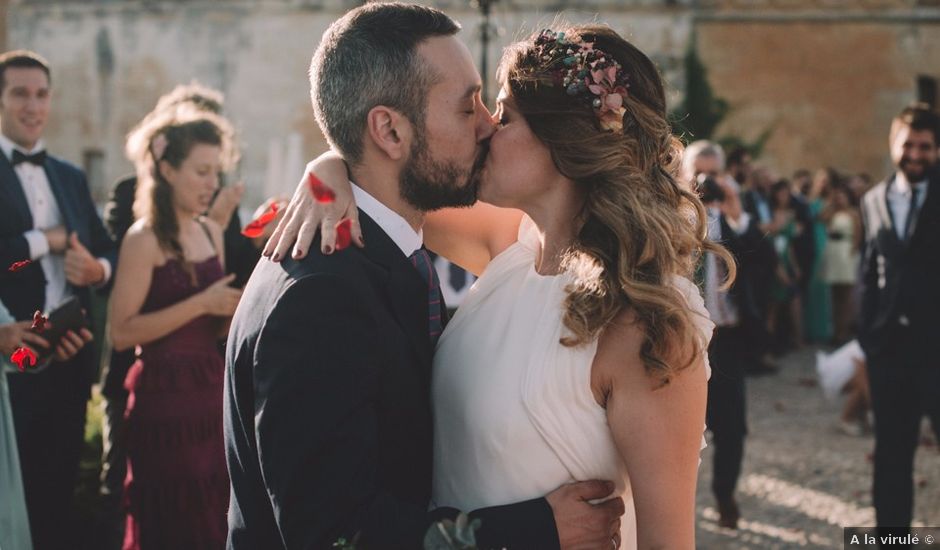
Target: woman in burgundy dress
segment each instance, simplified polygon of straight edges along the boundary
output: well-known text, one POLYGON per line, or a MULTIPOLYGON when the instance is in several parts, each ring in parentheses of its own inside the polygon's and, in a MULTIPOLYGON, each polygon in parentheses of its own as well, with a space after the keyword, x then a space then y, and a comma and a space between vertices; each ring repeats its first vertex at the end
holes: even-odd
POLYGON ((116 350, 137 346, 137 360, 124 381, 130 393, 126 414, 128 465, 125 489, 128 522, 123 549, 221 549, 225 545, 229 488, 222 431, 223 361, 217 346, 241 294, 228 286, 233 276, 223 275, 222 228, 203 216, 218 185, 219 173, 232 160, 231 129, 223 119, 203 113, 172 112, 137 129, 130 139, 144 139, 143 158, 135 159, 140 182, 134 207, 137 220, 123 241, 111 303, 111 337, 116 350))

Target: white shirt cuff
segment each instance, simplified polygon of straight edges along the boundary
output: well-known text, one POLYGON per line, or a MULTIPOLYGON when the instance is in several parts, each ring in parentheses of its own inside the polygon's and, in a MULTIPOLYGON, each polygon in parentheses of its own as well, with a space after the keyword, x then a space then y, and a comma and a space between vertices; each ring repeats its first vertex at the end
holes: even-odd
POLYGON ((33 229, 22 234, 27 241, 31 260, 37 260, 49 253, 49 243, 44 233, 38 229, 33 229))
POLYGON ((736 234, 740 235, 746 232, 750 224, 751 218, 750 214, 742 211, 738 219, 734 220, 729 217, 726 217, 727 223, 736 234))
POLYGON ((103 277, 101 281, 93 286, 96 288, 104 287, 109 281, 111 277, 112 273, 112 268, 110 263, 107 259, 103 258, 95 258, 103 268, 103 277))

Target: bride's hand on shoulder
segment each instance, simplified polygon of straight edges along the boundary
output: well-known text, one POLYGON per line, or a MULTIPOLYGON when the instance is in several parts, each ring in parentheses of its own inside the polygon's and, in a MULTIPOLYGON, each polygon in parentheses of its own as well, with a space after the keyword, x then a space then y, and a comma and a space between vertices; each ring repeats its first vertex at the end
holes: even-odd
POLYGON ((306 256, 318 230, 321 234, 321 253, 330 254, 336 249, 337 225, 344 219, 349 219, 351 242, 360 247, 364 246, 358 215, 358 209, 354 200, 345 163, 338 154, 328 151, 309 163, 284 214, 264 248, 263 255, 277 262, 286 257, 289 249, 294 259, 300 259, 306 256))

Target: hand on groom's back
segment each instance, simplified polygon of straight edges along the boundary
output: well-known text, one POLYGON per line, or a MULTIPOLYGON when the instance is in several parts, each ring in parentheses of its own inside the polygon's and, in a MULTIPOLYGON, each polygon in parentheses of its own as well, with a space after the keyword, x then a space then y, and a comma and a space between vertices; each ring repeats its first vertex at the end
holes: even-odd
POLYGON ((545 497, 552 509, 558 534, 561 550, 578 549, 611 549, 613 541, 619 548, 621 517, 625 510, 623 499, 618 497, 593 505, 590 501, 608 497, 614 489, 614 484, 608 481, 593 480, 574 483, 562 486, 545 497))

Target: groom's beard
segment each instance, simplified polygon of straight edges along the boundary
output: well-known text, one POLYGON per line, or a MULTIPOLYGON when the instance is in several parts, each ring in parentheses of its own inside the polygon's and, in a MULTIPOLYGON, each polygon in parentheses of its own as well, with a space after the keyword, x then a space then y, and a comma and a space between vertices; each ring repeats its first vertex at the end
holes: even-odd
POLYGON ((423 133, 417 137, 412 154, 402 171, 400 179, 400 194, 403 199, 418 210, 427 212, 449 207, 464 207, 473 205, 476 201, 482 169, 488 152, 488 143, 482 145, 473 166, 469 171, 460 167, 452 161, 439 161, 431 158, 423 133))

